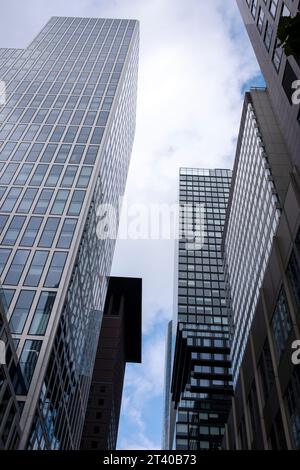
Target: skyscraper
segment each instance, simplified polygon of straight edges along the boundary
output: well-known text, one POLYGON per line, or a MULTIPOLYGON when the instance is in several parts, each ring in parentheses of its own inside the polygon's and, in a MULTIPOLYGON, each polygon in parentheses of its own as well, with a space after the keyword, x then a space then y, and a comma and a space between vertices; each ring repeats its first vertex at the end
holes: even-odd
POLYGON ((300 364, 292 358, 296 351, 292 344, 300 338, 300 317, 299 312, 300 298, 300 175, 294 167, 288 188, 278 227, 272 245, 251 326, 246 342, 238 374, 234 396, 223 443, 224 448, 234 450, 251 450, 258 449, 271 450, 300 449, 300 364))
POLYGON ((299 369, 292 359, 294 339, 299 339, 299 290, 300 280, 299 243, 299 180, 300 116, 299 105, 293 104, 294 81, 300 78, 299 58, 293 56, 287 57, 278 45, 277 30, 281 16, 294 16, 299 10, 299 2, 287 0, 283 1, 237 0, 242 16, 267 85, 267 90, 253 90, 246 95, 236 157, 230 200, 224 234, 224 248, 232 307, 232 353, 235 390, 223 444, 225 449, 300 449, 300 388, 299 369))
POLYGON ((231 301, 231 351, 234 382, 236 382, 256 307, 264 275, 271 251, 273 238, 277 229, 289 184, 292 167, 288 151, 271 104, 268 90, 260 89, 252 89, 245 97, 235 161, 226 220, 223 237, 224 241, 223 245, 226 268, 226 278, 228 289, 228 297, 231 301))
POLYGON ((176 450, 220 449, 229 410, 232 391, 229 340, 229 310, 226 295, 221 245, 232 172, 228 170, 180 169, 180 229, 185 237, 179 239, 178 262, 178 302, 177 331, 171 389, 176 411, 176 450), (200 237, 195 239, 193 233, 201 220, 200 237))
POLYGON ((300 5, 299 0, 237 0, 238 5, 256 56, 268 88, 270 98, 274 111, 290 153, 293 163, 300 166, 300 106, 292 103, 292 94, 296 91, 292 86, 293 82, 300 79, 300 59, 292 56, 286 57, 281 47, 278 47, 277 31, 279 22, 281 16, 295 16, 300 9, 300 5))
POLYGON ((97 237, 98 207, 102 204, 118 205, 118 198, 124 193, 135 128, 139 28, 137 21, 87 18, 63 18, 53 17, 25 50, 5 50, 0 56, 1 79, 6 83, 7 101, 0 113, 0 214, 1 236, 0 240, 1 278, 5 295, 11 300, 7 315, 10 329, 17 348, 17 352, 27 391, 18 398, 22 412, 20 422, 21 436, 20 449, 79 449, 96 350, 114 249, 114 240, 108 239, 101 240, 97 237))
POLYGON ((88 450, 112 450, 116 449, 122 394, 126 363, 141 363, 141 354, 142 294, 142 280, 135 278, 127 278, 111 277, 109 283, 106 299, 103 318, 94 368, 81 444, 81 449, 88 450))

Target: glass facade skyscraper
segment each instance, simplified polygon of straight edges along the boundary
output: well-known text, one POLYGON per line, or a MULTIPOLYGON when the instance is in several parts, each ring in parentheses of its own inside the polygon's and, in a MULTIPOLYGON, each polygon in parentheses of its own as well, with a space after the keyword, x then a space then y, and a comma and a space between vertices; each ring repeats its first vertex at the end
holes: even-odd
POLYGON ((285 144, 272 107, 268 91, 263 89, 252 89, 245 98, 235 162, 228 210, 224 232, 224 255, 226 262, 226 280, 228 284, 228 297, 231 301, 231 345, 232 363, 234 382, 236 382, 240 366, 244 353, 266 268, 272 247, 272 243, 280 218, 290 178, 289 174, 292 168, 286 144, 285 144))
POLYGON ((97 210, 100 204, 118 205, 118 198, 124 193, 135 128, 139 32, 138 22, 134 20, 53 17, 25 50, 1 50, 0 55, 0 78, 6 83, 7 101, 0 111, 0 275, 8 307, 7 317, 27 390, 17 398, 22 412, 20 423, 21 434, 20 449, 74 449, 79 448, 95 355, 114 249, 114 240, 99 240, 96 233, 98 218, 97 210))
POLYGON ((181 210, 180 215, 180 230, 183 234, 179 241, 178 258, 178 271, 177 330, 171 389, 176 411, 176 433, 174 446, 178 450, 220 449, 229 410, 232 391, 229 340, 229 307, 226 294, 221 244, 232 174, 231 170, 187 169, 181 168, 180 173, 180 187, 179 198, 181 210), (201 219, 201 237, 195 241, 191 235, 201 219))

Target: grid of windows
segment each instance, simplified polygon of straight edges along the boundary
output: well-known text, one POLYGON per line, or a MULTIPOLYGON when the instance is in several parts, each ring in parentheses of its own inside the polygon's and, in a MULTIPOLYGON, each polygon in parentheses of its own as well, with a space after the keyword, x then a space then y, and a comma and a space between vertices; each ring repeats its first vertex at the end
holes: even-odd
POLYGON ((180 231, 183 235, 179 242, 178 259, 178 307, 177 326, 190 347, 197 352, 192 352, 191 368, 177 407, 176 446, 178 450, 220 449, 230 404, 230 395, 232 388, 229 352, 229 314, 224 279, 224 274, 221 247, 223 229, 231 181, 231 170, 180 169, 180 191, 179 195, 180 205, 183 210, 180 215, 180 231), (202 243, 193 247, 189 244, 194 241, 189 236, 199 222, 198 205, 202 206, 203 214, 201 221, 202 243))
MULTIPOLYGON (((32 428, 23 413, 25 431, 20 445, 31 448, 77 448, 80 442, 81 424, 78 420, 84 413, 96 342, 106 290, 106 278, 110 273, 114 244, 114 240, 100 241, 96 237, 97 207, 102 202, 118 205, 118 198, 124 191, 134 134, 138 56, 138 26, 136 21, 124 20, 53 17, 26 50, 13 54, 0 54, 0 76, 7 84, 8 103, 0 110, 0 250, 0 275, 7 296, 13 291, 7 318, 15 327, 14 337, 19 343, 20 363, 28 388, 34 375, 40 380, 35 370, 43 360, 38 357, 44 353, 43 342, 45 338, 53 344, 54 338, 46 335, 62 315, 70 331, 65 342, 72 341, 67 353, 54 347, 48 373, 58 363, 57 380, 61 375, 66 378, 64 393, 53 397, 53 409, 62 405, 62 395, 67 398, 63 406, 74 419, 71 426, 64 421, 59 425, 55 423, 56 437, 52 439, 43 410, 38 410, 32 428), (61 305, 65 278, 71 279, 63 313, 56 308, 61 305), (72 384, 65 372, 67 366, 72 376, 72 384), (71 389, 73 409, 67 400, 71 389), (26 301, 22 305, 18 300, 21 294, 26 301), (40 336, 34 340, 27 335, 40 336), (26 437, 30 431, 28 443, 26 437)), ((52 379, 46 392, 52 395, 54 385, 52 379)), ((58 332, 55 337, 59 344, 63 341, 58 332)), ((62 325, 58 331, 65 332, 62 325)), ((55 420, 54 411, 50 419, 55 420)), ((57 419, 62 416, 58 410, 57 419)))
MULTIPOLYGON (((249 8, 259 33, 263 36, 263 40, 267 50, 271 55, 273 65, 277 73, 279 73, 281 66, 283 55, 283 51, 278 40, 276 38, 274 31, 276 31, 280 16, 290 16, 291 12, 286 4, 283 0, 244 0, 249 8)), ((298 8, 299 11, 300 4, 298 8)))
POLYGON ((234 184, 231 204, 225 240, 226 266, 226 279, 230 288, 232 314, 231 329, 234 382, 236 382, 252 321, 259 296, 259 289, 262 283, 272 245, 272 240, 277 228, 280 218, 279 200, 276 192, 262 138, 253 106, 249 103, 247 108, 234 184))

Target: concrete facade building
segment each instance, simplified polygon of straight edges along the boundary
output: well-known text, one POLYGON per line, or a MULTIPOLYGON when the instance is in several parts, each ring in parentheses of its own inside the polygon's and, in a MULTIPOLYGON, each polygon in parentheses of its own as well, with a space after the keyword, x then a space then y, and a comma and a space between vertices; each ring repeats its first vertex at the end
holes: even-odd
POLYGON ((141 348, 142 340, 141 336, 142 312, 142 279, 110 277, 101 330, 97 350, 93 374, 81 444, 81 450, 112 450, 116 448, 124 378, 126 363, 140 363, 142 354, 141 348))
POLYGON ((223 444, 225 449, 237 450, 258 449, 271 450, 300 449, 300 365, 292 362, 293 342, 300 339, 300 180, 299 173, 294 169, 288 189, 280 221, 272 247, 250 332, 241 365, 223 444))
POLYGON ((286 57, 282 50, 278 45, 277 34, 277 29, 281 16, 290 16, 294 17, 300 10, 300 5, 299 0, 237 0, 238 5, 252 45, 267 86, 272 106, 288 148, 293 163, 300 167, 300 105, 292 103, 292 95, 296 89, 291 87, 295 81, 300 80, 300 58, 296 58, 292 56, 286 57))

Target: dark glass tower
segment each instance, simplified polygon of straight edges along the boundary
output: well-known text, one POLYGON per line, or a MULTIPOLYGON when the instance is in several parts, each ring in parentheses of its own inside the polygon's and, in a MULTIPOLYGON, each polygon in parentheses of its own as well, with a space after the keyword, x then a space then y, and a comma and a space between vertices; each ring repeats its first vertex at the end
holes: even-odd
POLYGON ((180 169, 180 229, 184 236, 179 240, 178 261, 178 306, 177 331, 171 390, 176 410, 176 450, 220 449, 229 410, 232 391, 229 340, 229 310, 225 287, 221 243, 232 173, 230 170, 180 169), (201 221, 200 238, 195 240, 190 234, 198 226, 201 221))
POLYGON ((53 17, 26 49, 19 51, 4 50, 0 55, 0 79, 6 83, 7 101, 0 113, 0 274, 4 292, 10 304, 7 314, 10 330, 17 346, 17 355, 26 386, 25 392, 17 398, 22 405, 20 449, 75 449, 79 447, 81 436, 114 248, 114 240, 100 240, 97 235, 97 226, 99 219, 98 206, 105 203, 118 207, 119 198, 124 192, 134 135, 138 60, 138 23, 133 20, 125 20, 53 17))
POLYGON ((292 103, 292 95, 295 90, 292 87, 293 82, 300 79, 300 57, 296 58, 292 56, 287 58, 280 47, 278 47, 277 32, 279 21, 281 16, 295 16, 300 9, 300 5, 299 0, 237 0, 238 5, 256 56, 268 88, 272 105, 277 119, 279 123, 293 161, 299 168, 300 164, 300 106, 292 103))

